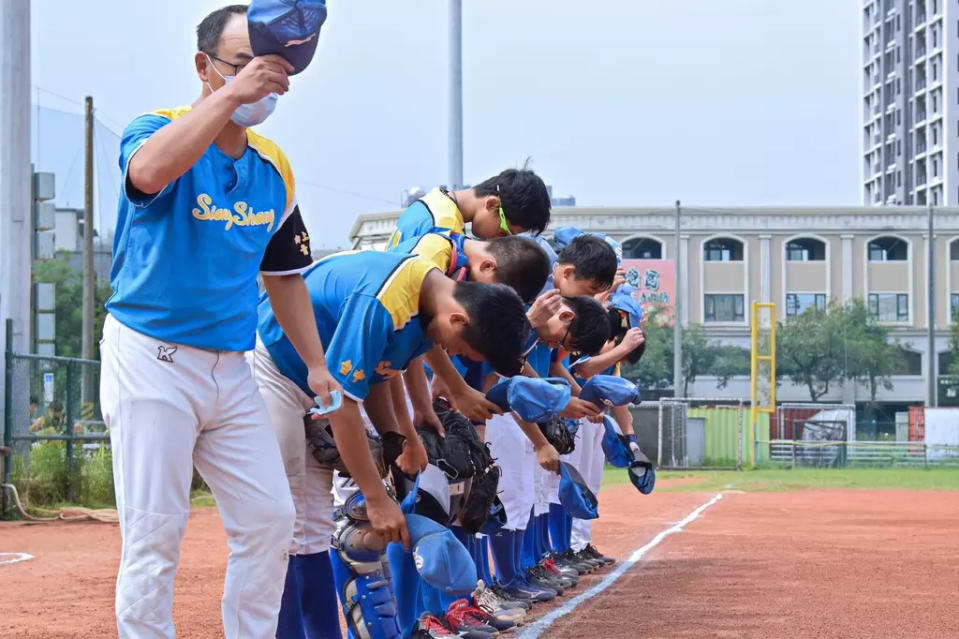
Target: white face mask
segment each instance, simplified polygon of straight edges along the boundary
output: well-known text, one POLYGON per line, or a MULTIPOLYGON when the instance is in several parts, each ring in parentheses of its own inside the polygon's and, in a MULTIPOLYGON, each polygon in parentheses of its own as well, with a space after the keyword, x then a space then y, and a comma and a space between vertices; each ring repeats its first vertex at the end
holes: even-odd
MULTIPOLYGON (((258 125, 267 119, 274 112, 278 96, 276 93, 271 93, 255 102, 247 104, 242 104, 237 107, 231 117, 231 121, 240 126, 246 128, 258 125)), ((213 62, 207 55, 211 68, 228 84, 236 78, 233 75, 225 76, 219 72, 213 64, 213 62)), ((207 86, 213 91, 212 87, 207 81, 207 86)))

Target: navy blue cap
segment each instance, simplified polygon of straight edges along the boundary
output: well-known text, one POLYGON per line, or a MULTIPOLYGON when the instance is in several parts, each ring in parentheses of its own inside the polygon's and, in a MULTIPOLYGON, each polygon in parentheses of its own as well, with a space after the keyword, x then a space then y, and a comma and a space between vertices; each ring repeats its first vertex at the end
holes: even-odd
POLYGON ((594 375, 582 387, 579 398, 601 406, 603 405, 618 406, 634 403, 639 403, 640 399, 639 391, 635 384, 624 378, 612 375, 594 375))
POLYGON ((277 54, 286 59, 294 68, 290 75, 298 73, 306 68, 314 56, 321 27, 327 16, 326 0, 252 0, 247 10, 248 29, 252 50, 255 56, 277 54))
POLYGON ((596 496, 588 487, 579 472, 567 462, 560 461, 560 470, 559 498, 562 505, 571 516, 581 519, 594 519, 598 517, 598 502, 596 496))
POLYGON ((565 409, 571 397, 571 390, 567 381, 561 378, 533 378, 518 376, 499 382, 487 392, 486 397, 505 411, 514 411, 522 420, 530 422, 540 422, 565 409))

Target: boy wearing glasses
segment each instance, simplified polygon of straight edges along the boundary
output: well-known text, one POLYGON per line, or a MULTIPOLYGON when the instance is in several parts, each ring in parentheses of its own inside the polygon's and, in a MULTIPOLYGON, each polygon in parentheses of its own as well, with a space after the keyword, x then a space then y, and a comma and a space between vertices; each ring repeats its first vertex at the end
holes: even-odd
POLYGON ((550 217, 551 203, 549 193, 543 180, 529 169, 508 169, 474 187, 453 191, 440 187, 434 189, 408 207, 399 218, 387 244, 387 249, 392 249, 402 242, 436 231, 449 231, 462 234, 466 223, 471 223, 473 236, 483 239, 520 234, 526 232, 537 235, 547 228, 550 217))

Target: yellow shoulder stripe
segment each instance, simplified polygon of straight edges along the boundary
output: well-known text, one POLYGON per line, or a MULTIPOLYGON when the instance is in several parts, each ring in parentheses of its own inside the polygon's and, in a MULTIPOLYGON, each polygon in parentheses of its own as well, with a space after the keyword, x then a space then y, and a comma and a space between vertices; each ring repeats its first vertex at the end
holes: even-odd
POLYGON ((462 234, 464 230, 464 224, 463 215, 451 198, 445 195, 441 190, 437 188, 432 190, 420 199, 430 212, 433 218, 435 228, 436 227, 450 230, 456 233, 462 234))
POLYGON ((295 187, 293 173, 287 158, 280 148, 271 140, 258 134, 251 129, 247 129, 248 141, 249 146, 276 169, 283 181, 286 191, 286 205, 284 211, 284 217, 290 213, 295 197, 295 187))
POLYGON ((420 292, 426 275, 437 266, 429 260, 418 256, 406 259, 397 266, 380 288, 376 296, 390 315, 392 320, 395 331, 399 331, 414 317, 418 314, 420 292))
POLYGON ((151 112, 152 115, 158 115, 173 120, 181 116, 190 111, 192 107, 189 105, 165 109, 161 109, 151 112))
POLYGON ((428 260, 446 274, 449 269, 453 253, 451 241, 443 235, 436 233, 430 233, 421 237, 410 252, 428 260))

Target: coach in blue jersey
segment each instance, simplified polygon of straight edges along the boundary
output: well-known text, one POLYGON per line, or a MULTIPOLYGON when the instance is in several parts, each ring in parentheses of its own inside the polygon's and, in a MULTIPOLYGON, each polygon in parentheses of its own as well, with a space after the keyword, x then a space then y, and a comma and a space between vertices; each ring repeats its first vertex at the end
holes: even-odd
POLYGON ((279 56, 253 57, 244 6, 233 5, 211 13, 199 24, 195 65, 203 92, 191 106, 159 110, 135 119, 122 134, 120 165, 123 176, 111 278, 112 289, 102 343, 101 405, 111 436, 117 505, 123 542, 115 601, 119 637, 173 637, 172 600, 181 539, 187 520, 194 464, 214 493, 229 539, 230 553, 222 602, 225 637, 273 637, 275 631, 295 513, 274 432, 243 354, 255 344, 257 273, 261 273, 278 319, 306 365, 309 389, 323 398, 339 386, 328 370, 301 271, 311 264, 309 238, 297 207, 292 171, 282 151, 272 142, 248 129, 270 115, 279 95, 287 93, 292 66, 279 56))

